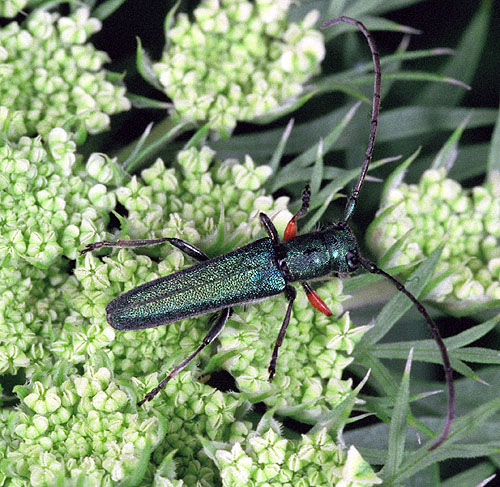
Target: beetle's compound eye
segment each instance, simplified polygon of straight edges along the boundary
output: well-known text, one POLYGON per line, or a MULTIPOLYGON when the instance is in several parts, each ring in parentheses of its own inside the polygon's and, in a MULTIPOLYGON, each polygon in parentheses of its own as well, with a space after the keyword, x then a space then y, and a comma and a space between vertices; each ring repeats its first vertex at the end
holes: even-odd
POLYGON ((357 255, 351 252, 347 252, 346 256, 346 260, 348 268, 349 268, 349 272, 352 272, 356 270, 359 266, 359 259, 357 255))

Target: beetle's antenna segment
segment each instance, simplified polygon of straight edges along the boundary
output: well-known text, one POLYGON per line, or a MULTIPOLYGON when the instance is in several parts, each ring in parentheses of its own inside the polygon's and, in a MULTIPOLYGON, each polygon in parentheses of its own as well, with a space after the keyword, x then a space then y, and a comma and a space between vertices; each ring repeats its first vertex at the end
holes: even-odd
POLYGON ((359 194, 365 178, 369 166, 371 162, 378 126, 378 118, 380 109, 381 89, 381 71, 379 54, 371 34, 363 24, 357 20, 346 16, 342 16, 323 23, 320 28, 326 28, 341 22, 345 22, 356 26, 364 35, 369 45, 371 51, 374 67, 375 76, 374 82, 372 108, 370 130, 369 140, 364 159, 360 175, 355 186, 352 191, 346 204, 343 221, 347 222, 354 212, 359 194))
POLYGON ((450 361, 446 347, 441 336, 438 328, 429 315, 423 306, 412 293, 407 290, 404 285, 392 276, 379 268, 372 262, 360 256, 356 256, 359 262, 368 272, 381 275, 390 281, 399 291, 403 293, 411 300, 418 310, 424 317, 427 323, 431 333, 439 348, 441 354, 449 396, 447 419, 443 430, 437 441, 428 450, 433 450, 447 439, 454 417, 455 411, 455 397, 454 386, 450 361))

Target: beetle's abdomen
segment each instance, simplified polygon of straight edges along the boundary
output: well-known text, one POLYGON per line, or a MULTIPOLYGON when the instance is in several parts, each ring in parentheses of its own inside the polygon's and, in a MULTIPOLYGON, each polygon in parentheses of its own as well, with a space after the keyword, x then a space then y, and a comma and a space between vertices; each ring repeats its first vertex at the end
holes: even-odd
POLYGON ((115 298, 106 307, 108 323, 115 328, 122 330, 145 328, 157 326, 189 317, 268 297, 282 292, 285 287, 285 281, 276 266, 273 247, 269 238, 264 238, 227 254, 197 264, 191 267, 146 283, 115 298))

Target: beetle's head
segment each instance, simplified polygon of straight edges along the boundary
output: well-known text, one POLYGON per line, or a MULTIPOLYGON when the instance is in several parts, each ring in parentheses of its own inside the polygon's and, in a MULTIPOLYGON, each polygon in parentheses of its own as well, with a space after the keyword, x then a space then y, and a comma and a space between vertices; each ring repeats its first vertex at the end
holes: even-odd
POLYGON ((358 269, 360 262, 359 256, 360 256, 359 248, 355 236, 347 223, 342 221, 329 225, 325 231, 325 238, 331 251, 332 261, 336 263, 334 270, 340 274, 348 274, 353 272, 358 269))

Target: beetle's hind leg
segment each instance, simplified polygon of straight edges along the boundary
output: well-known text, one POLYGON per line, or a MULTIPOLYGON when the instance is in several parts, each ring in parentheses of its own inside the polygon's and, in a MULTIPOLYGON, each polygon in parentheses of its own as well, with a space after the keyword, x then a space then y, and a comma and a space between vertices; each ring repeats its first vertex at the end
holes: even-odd
POLYGON ((232 308, 226 308, 221 311, 214 323, 198 348, 187 357, 173 369, 170 372, 155 388, 148 392, 142 400, 138 402, 138 406, 142 406, 147 401, 151 401, 165 386, 169 381, 177 376, 179 372, 183 370, 200 352, 216 338, 226 323, 232 311, 232 308))

